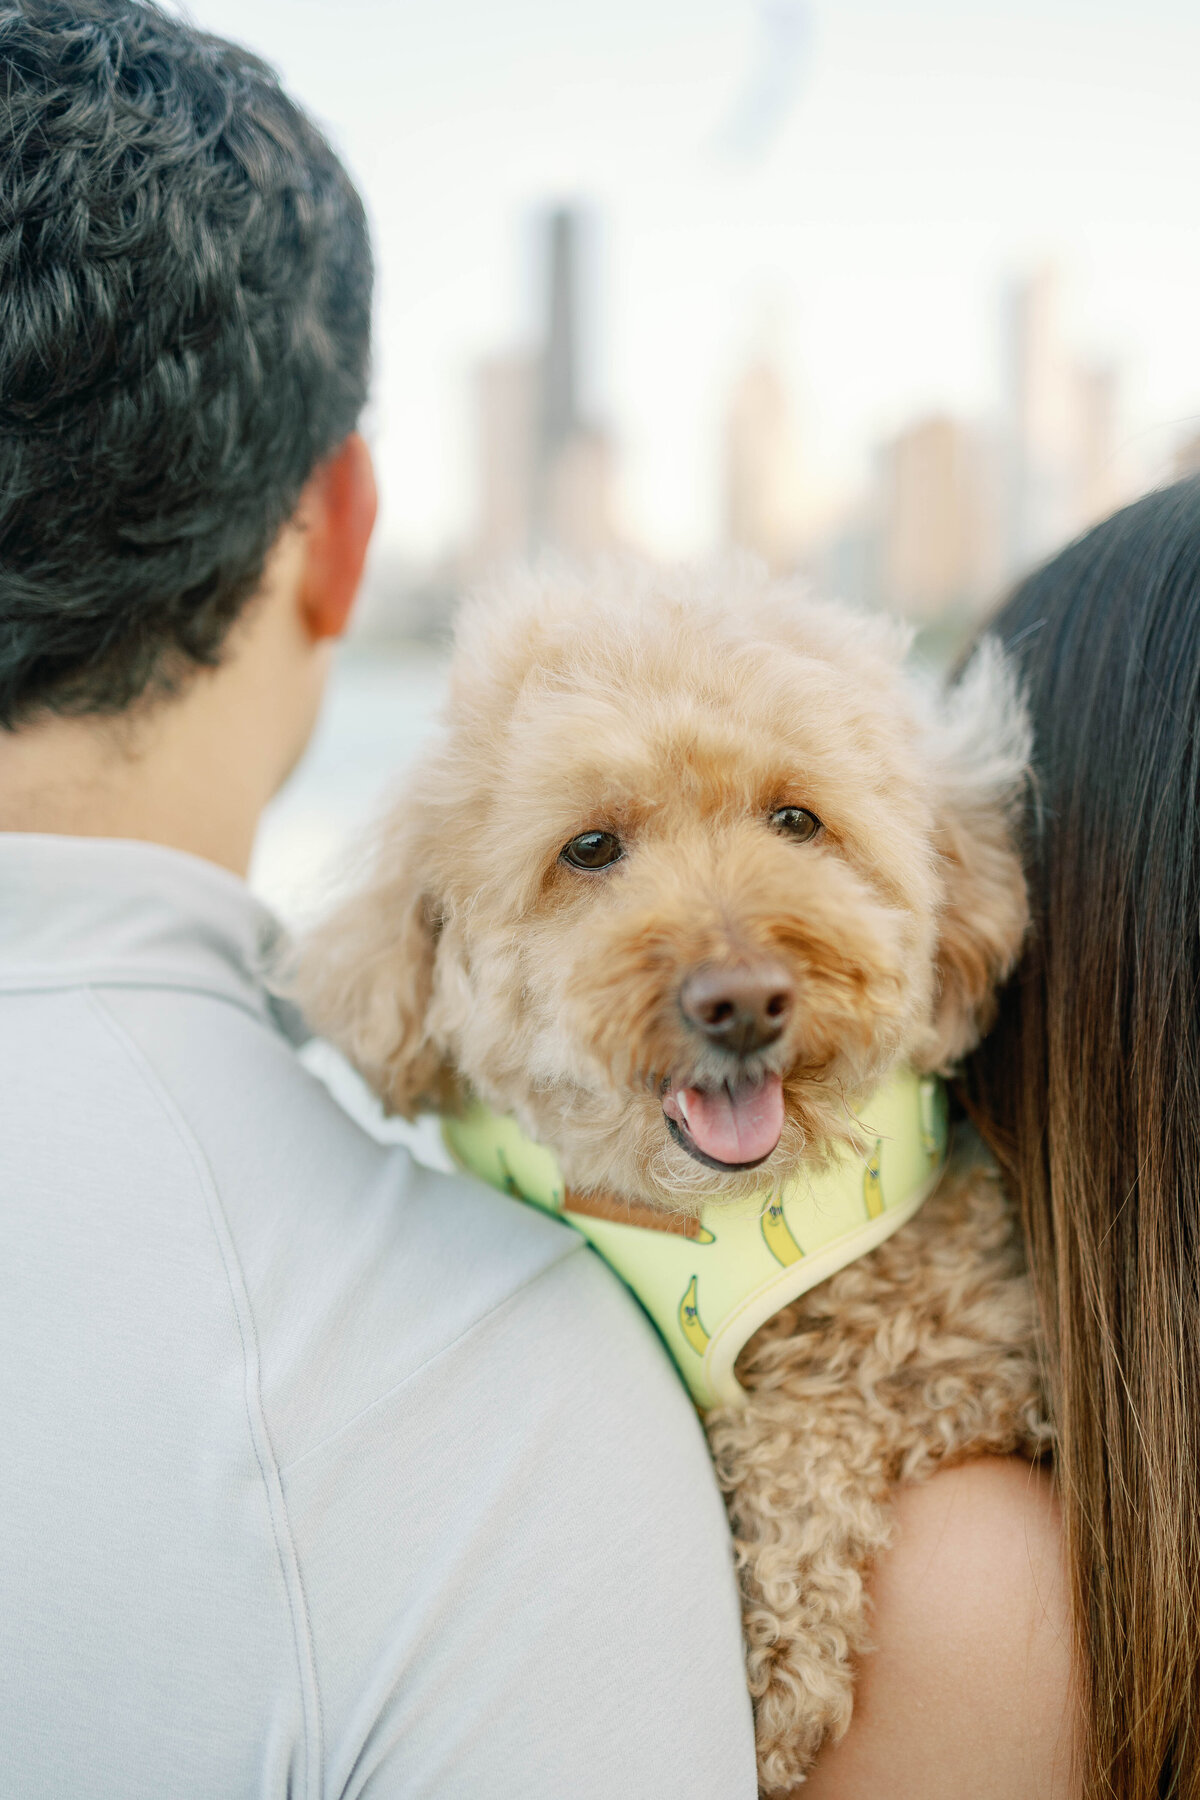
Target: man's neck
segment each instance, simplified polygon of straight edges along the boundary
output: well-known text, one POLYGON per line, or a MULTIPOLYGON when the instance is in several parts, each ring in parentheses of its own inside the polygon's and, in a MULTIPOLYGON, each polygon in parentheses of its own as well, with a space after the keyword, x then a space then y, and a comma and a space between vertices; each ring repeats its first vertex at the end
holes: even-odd
POLYGON ((313 727, 329 665, 331 640, 312 636, 296 597, 305 551, 304 533, 287 527, 274 548, 262 587, 235 626, 216 668, 195 668, 176 692, 145 698, 118 715, 61 716, 44 713, 11 733, 0 730, 0 831, 136 839, 184 850, 245 876, 260 815, 301 754, 313 727))
MULTIPOLYGON (((220 739, 196 741, 185 721, 155 719, 153 712, 145 720, 50 717, 10 734, 0 734, 0 830, 143 840, 185 850, 244 875, 248 867, 258 818, 271 788, 249 768, 231 766, 220 739)), ((156 711, 174 711, 169 701, 156 711)))

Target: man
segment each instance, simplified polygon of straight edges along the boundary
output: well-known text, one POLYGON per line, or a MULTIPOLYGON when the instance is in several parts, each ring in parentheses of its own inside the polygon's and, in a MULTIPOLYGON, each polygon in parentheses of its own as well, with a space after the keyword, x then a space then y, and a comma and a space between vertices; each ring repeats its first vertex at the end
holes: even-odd
POLYGON ((371 261, 360 203, 330 148, 256 59, 134 0, 0 0, 0 1137, 0 1660, 0 1792, 59 1800, 234 1800, 234 1796, 695 1797, 754 1793, 751 1729, 724 1517, 695 1416, 640 1313, 573 1233, 487 1190, 428 1173, 361 1133, 302 1068, 258 973, 273 927, 242 885, 260 810, 302 752, 361 570, 376 507, 369 457, 354 428, 366 393, 371 261))

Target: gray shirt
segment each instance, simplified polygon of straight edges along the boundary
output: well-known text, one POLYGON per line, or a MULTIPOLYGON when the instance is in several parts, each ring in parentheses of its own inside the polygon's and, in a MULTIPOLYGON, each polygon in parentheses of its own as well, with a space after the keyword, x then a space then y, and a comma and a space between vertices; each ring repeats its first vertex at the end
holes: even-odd
POLYGON ((206 863, 152 845, 8 835, 0 841, 0 1790, 24 1800, 233 1800, 242 1796, 730 1800, 756 1792, 728 1533, 698 1423, 664 1354, 633 1302, 570 1230, 472 1182, 429 1172, 356 1126, 301 1063, 256 973, 273 924, 239 881, 206 863))

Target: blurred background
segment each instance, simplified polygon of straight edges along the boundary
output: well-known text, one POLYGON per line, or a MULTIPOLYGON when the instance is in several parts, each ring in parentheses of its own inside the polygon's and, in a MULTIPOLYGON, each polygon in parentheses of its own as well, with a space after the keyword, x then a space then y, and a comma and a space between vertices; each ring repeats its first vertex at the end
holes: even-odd
POLYGON ((1187 0, 565 0, 193 0, 191 17, 262 52, 330 133, 365 195, 378 255, 377 371, 367 430, 377 461, 383 510, 361 605, 312 751, 266 820, 253 878, 287 914, 303 912, 343 867, 347 843, 419 747, 441 701, 446 637, 458 595, 495 564, 547 548, 578 556, 620 547, 667 559, 741 546, 848 599, 910 615, 934 656, 961 640, 1019 573, 1148 485, 1200 468, 1200 247, 1195 212, 1200 179, 1200 7, 1187 0))

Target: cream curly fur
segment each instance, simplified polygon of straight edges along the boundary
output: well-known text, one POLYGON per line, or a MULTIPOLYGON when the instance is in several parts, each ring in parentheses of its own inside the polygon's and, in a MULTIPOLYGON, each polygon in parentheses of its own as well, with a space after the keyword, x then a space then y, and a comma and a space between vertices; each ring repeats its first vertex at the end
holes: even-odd
MULTIPOLYGON (((821 602, 744 562, 667 574, 634 564, 514 577, 468 607, 460 620, 445 727, 377 836, 366 880, 306 944, 295 986, 312 1023, 342 1047, 395 1111, 447 1105, 469 1088, 555 1150, 572 1186, 678 1212, 760 1191, 854 1134, 846 1095, 866 1090, 898 1061, 943 1069, 974 1043, 1026 929, 1026 894, 1009 827, 1028 761, 1028 729, 1003 658, 986 646, 950 700, 906 666, 907 634, 893 621, 821 602), (786 1124, 765 1167, 744 1173, 703 1168, 666 1127, 661 1099, 669 1084, 707 1086, 727 1080, 725 1053, 700 1039, 679 1011, 679 987, 691 969, 764 954, 785 966, 799 999, 779 1038, 746 1058, 743 1076, 782 1079, 786 1124), (559 861, 568 840, 596 828, 619 834, 627 855, 605 874, 581 874, 559 861), (788 842, 769 826, 777 807, 810 808, 823 823, 812 843, 788 842)), ((1032 1312, 1010 1222, 995 1186, 980 1171, 955 1179, 894 1239, 769 1324, 746 1353, 747 1406, 708 1421, 737 1539, 765 1788, 780 1793, 801 1779, 821 1741, 848 1721, 854 1660, 866 1643, 862 1573, 889 1535, 889 1490, 949 1457, 986 1449, 1035 1451, 1044 1439, 1032 1353, 1032 1312)))
POLYGON ((897 1482, 924 1480, 938 1465, 984 1452, 1038 1455, 1049 1449, 1049 1432, 1035 1354, 1033 1301, 1012 1213, 992 1170, 962 1160, 915 1219, 879 1248, 777 1315, 746 1347, 738 1366, 749 1404, 712 1412, 706 1423, 718 1473, 728 1498, 742 1588, 749 1683, 755 1701, 761 1784, 766 1795, 790 1792, 827 1736, 839 1737, 850 1723, 854 1663, 868 1645, 863 1574, 892 1537, 892 1493, 897 1482))

